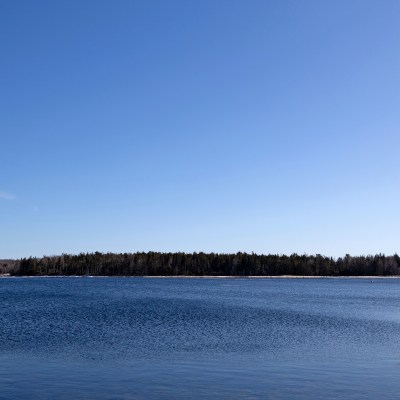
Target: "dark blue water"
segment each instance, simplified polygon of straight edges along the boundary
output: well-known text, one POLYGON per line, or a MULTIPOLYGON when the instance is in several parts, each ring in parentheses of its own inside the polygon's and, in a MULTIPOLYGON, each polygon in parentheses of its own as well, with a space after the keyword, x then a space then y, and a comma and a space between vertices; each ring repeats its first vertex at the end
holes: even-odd
POLYGON ((336 399, 394 399, 400 397, 400 279, 356 280, 348 279, 176 279, 112 278, 7 278, 0 281, 0 399, 139 399, 143 398, 178 399, 191 398, 336 399))

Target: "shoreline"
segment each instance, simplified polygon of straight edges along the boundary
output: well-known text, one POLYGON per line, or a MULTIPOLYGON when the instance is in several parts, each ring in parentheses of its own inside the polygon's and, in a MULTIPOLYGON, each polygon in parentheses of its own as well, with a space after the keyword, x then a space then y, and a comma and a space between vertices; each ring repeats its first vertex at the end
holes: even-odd
POLYGON ((224 276, 218 276, 206 275, 202 276, 180 275, 162 275, 152 276, 148 275, 140 276, 129 276, 107 275, 28 275, 18 276, 7 274, 1 274, 0 278, 49 278, 131 278, 154 279, 370 279, 399 279, 400 275, 382 276, 317 276, 287 275, 265 276, 241 276, 237 275, 231 276, 230 275, 224 276))

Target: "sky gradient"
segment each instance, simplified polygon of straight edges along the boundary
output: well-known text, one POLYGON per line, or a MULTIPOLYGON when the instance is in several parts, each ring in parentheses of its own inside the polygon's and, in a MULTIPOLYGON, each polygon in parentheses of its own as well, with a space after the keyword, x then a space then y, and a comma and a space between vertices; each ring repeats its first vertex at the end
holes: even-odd
POLYGON ((234 1, 18 1, 4 0, 0 2, 0 157, 0 258, 34 256, 86 252, 184 251, 324 254, 330 256, 400 252, 400 155, 400 1, 381 1, 234 1))

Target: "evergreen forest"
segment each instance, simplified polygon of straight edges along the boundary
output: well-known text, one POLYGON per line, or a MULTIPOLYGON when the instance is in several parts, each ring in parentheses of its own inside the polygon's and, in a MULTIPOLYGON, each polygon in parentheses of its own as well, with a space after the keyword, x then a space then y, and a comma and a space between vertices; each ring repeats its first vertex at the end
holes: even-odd
POLYGON ((87 275, 98 276, 271 276, 290 275, 313 276, 389 276, 400 275, 400 258, 397 254, 390 256, 383 255, 355 256, 348 255, 335 259, 317 254, 318 255, 260 255, 253 253, 220 254, 216 253, 172 253, 150 252, 124 253, 122 254, 94 252, 96 253, 82 253, 77 255, 63 254, 59 256, 30 257, 17 260, 6 260, 0 261, 0 274, 8 273, 15 276, 74 275, 83 276, 87 275))

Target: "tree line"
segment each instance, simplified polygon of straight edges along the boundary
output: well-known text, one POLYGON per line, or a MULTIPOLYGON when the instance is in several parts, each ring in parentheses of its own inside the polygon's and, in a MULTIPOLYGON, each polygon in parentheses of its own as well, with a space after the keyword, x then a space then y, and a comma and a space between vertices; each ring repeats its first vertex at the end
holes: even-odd
POLYGON ((6 259, 1 259, 0 262, 0 275, 14 273, 18 267, 19 262, 18 260, 6 259))
POLYGON ((400 257, 396 254, 392 256, 386 256, 382 254, 356 257, 348 255, 335 259, 318 254, 314 255, 260 255, 253 253, 220 254, 216 253, 172 253, 150 252, 125 253, 121 254, 97 252, 93 253, 82 253, 77 255, 63 254, 59 256, 29 257, 16 261, 9 273, 18 276, 51 275, 136 276, 239 276, 268 276, 291 275, 314 276, 387 276, 400 275, 400 257))

